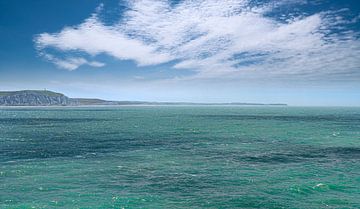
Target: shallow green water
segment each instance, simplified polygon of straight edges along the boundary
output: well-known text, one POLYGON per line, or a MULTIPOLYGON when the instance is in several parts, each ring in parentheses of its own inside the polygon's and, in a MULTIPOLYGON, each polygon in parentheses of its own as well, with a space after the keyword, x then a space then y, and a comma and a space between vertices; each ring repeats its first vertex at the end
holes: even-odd
POLYGON ((0 208, 215 208, 360 208, 360 108, 312 108, 290 107, 170 107, 157 107, 47 108, 0 108, 0 208))

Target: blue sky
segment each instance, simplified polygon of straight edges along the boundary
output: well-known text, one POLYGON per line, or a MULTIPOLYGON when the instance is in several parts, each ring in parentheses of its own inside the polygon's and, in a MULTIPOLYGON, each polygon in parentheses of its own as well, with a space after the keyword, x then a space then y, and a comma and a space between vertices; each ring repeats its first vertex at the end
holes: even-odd
POLYGON ((184 0, 170 1, 166 0, 112 1, 88 0, 39 0, 35 1, 1 0, 0 5, 0 90, 37 89, 48 89, 61 92, 73 97, 93 97, 120 100, 219 102, 244 102, 285 103, 293 105, 333 105, 360 106, 360 2, 353 0, 315 0, 311 1, 301 0, 230 0, 226 1, 206 0, 184 0))

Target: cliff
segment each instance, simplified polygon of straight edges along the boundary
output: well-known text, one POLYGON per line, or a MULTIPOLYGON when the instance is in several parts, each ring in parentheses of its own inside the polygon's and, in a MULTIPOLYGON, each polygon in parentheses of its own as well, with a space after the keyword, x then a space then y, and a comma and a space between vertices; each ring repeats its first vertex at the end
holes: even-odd
POLYGON ((0 92, 0 105, 3 106, 58 106, 77 105, 78 103, 77 101, 70 98, 60 93, 49 91, 43 90, 45 91, 33 90, 24 90, 22 91, 4 91, 0 92))

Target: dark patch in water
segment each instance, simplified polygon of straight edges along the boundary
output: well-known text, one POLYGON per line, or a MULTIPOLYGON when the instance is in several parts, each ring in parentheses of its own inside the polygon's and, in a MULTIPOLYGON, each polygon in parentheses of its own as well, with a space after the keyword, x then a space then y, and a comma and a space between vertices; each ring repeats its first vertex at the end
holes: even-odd
POLYGON ((0 124, 3 123, 9 125, 9 124, 16 125, 37 125, 53 123, 62 123, 66 124, 73 123, 95 122, 111 121, 118 120, 122 120, 120 119, 114 119, 94 118, 0 118, 0 124))
POLYGON ((6 109, 4 108, 0 109, 0 111, 5 112, 30 112, 28 113, 35 112, 63 112, 65 109, 67 113, 76 112, 113 112, 124 111, 128 112, 128 110, 120 109, 107 108, 101 109, 92 109, 84 107, 76 108, 75 106, 74 108, 68 107, 62 107, 64 108, 58 107, 39 107, 38 109, 36 108, 12 108, 6 109))
POLYGON ((197 117, 202 117, 211 119, 226 120, 274 120, 292 122, 297 122, 301 121, 308 122, 321 122, 325 121, 336 122, 355 122, 359 123, 360 121, 360 116, 353 115, 349 116, 326 115, 312 116, 291 116, 271 115, 200 115, 197 117))
POLYGON ((338 156, 343 158, 356 159, 360 159, 360 148, 354 147, 331 147, 323 149, 325 153, 326 153, 338 156))
MULTIPOLYGON (((251 161, 249 162, 268 163, 294 163, 307 161, 312 160, 331 160, 336 159, 347 160, 351 160, 360 159, 360 148, 346 147, 331 147, 327 148, 318 149, 312 148, 305 149, 302 151, 295 151, 295 150, 285 153, 272 153, 260 155, 240 157, 240 160, 251 161)), ((303 148, 299 148, 299 150, 301 149, 303 148)))
MULTIPOLYGON (((93 156, 88 153, 104 154, 109 153, 124 152, 133 150, 158 149, 174 150, 174 152, 180 151, 187 154, 202 156, 210 160, 232 160, 236 162, 265 163, 295 163, 313 160, 319 161, 336 159, 345 160, 360 159, 360 148, 354 147, 332 147, 322 148, 310 146, 289 146, 285 144, 279 144, 274 148, 273 152, 257 154, 261 149, 250 154, 247 150, 222 149, 218 149, 218 146, 207 145, 203 146, 194 146, 194 142, 207 142, 209 143, 226 142, 228 138, 211 138, 203 137, 198 138, 188 137, 182 137, 171 135, 159 137, 156 133, 135 136, 128 133, 131 137, 127 137, 117 132, 112 131, 110 132, 99 132, 96 134, 86 135, 76 134, 54 135, 50 133, 42 134, 35 132, 27 135, 27 138, 20 141, 8 141, 5 146, 0 146, 0 155, 2 161, 17 159, 29 159, 44 158, 84 156, 93 156)), ((264 139, 258 140, 252 139, 247 141, 254 143, 259 147, 259 143, 267 143, 264 139)), ((51 121, 64 121, 64 119, 57 119, 51 121)), ((79 119, 78 122, 84 122, 84 119, 79 119)), ((96 120, 102 121, 101 118, 96 120)))
POLYGON ((42 135, 28 135, 29 138, 22 141, 7 142, 7 146, 0 147, 0 161, 5 161, 17 159, 37 159, 48 158, 65 157, 86 156, 90 157, 94 156, 93 153, 97 154, 101 154, 121 152, 136 150, 160 148, 168 148, 181 149, 188 141, 184 139, 183 140, 174 138, 163 138, 141 137, 127 138, 123 136, 120 136, 113 132, 108 133, 101 133, 91 136, 81 136, 77 135, 73 136, 63 136, 54 138, 50 135, 40 136, 42 135))

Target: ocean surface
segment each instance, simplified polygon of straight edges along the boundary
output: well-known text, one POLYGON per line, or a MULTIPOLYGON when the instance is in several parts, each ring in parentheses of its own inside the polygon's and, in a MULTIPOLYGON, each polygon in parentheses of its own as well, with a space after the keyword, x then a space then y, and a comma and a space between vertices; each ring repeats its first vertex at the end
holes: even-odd
POLYGON ((105 208, 307 208, 360 208, 360 108, 289 107, 193 106, 127 106, 121 107, 38 108, 0 108, 0 208, 105 208))

